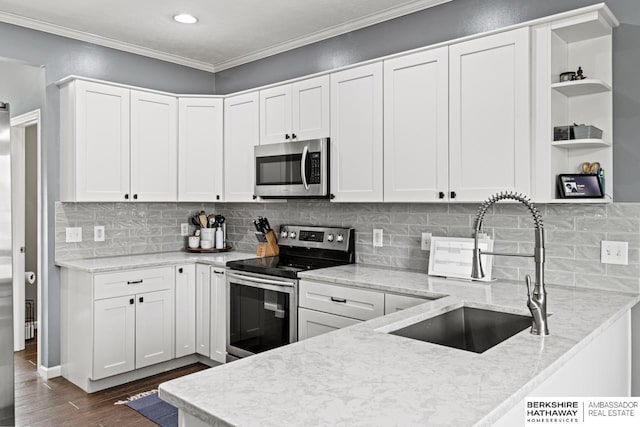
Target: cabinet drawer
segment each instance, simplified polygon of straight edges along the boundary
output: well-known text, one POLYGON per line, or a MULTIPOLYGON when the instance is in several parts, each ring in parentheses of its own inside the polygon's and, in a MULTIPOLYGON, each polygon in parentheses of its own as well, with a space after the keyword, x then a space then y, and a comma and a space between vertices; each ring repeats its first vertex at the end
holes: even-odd
POLYGON ((174 281, 174 267, 164 267, 162 268, 131 270, 120 272, 94 275, 94 300, 130 295, 140 293, 172 289, 174 281))
POLYGON ((432 300, 432 298, 423 298, 415 296, 411 296, 394 294, 385 294, 385 314, 388 314, 403 310, 423 303, 427 301, 432 300))
POLYGON ((310 310, 303 308, 299 308, 298 313, 298 339, 299 341, 353 325, 361 322, 360 321, 346 317, 310 310))
POLYGON ((302 280, 300 283, 299 293, 300 291, 299 306, 306 308, 361 320, 367 320, 384 315, 384 293, 352 288, 302 280))

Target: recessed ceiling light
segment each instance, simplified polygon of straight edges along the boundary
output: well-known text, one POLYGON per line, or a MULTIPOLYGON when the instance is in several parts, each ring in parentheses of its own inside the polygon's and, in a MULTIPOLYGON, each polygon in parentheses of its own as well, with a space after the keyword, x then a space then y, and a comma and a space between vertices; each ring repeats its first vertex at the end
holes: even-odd
POLYGON ((173 19, 177 22, 185 24, 193 24, 197 22, 198 22, 198 20, 195 16, 188 14, 178 14, 173 17, 173 19))

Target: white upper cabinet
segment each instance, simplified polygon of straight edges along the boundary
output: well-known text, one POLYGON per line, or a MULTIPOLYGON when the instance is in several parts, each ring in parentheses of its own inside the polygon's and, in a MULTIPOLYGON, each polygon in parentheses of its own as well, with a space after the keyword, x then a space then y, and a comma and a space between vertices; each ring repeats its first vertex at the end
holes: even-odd
POLYGON ((428 202, 448 199, 448 146, 449 142, 448 97, 448 48, 444 47, 428 51, 417 53, 384 61, 384 202, 428 202))
POLYGON ((328 136, 330 132, 329 125, 329 76, 327 75, 267 89, 260 91, 260 145, 265 144, 323 138, 328 136))
POLYGON ((329 75, 303 80, 292 84, 291 94, 292 98, 292 136, 293 140, 304 140, 324 138, 330 136, 330 79, 329 75))
POLYGON ((260 93, 260 145, 283 142, 291 139, 291 85, 285 85, 259 91, 260 93))
POLYGON ((223 181, 223 100, 214 98, 178 98, 178 201, 200 202, 213 201, 222 201, 224 188, 223 181))
POLYGON ((257 91, 251 93, 230 97, 225 99, 224 141, 225 201, 230 202, 244 202, 253 200, 255 171, 254 166, 254 146, 259 144, 259 95, 257 91))
POLYGON ((331 162, 331 191, 335 202, 383 202, 383 62, 379 62, 331 74, 331 140, 330 144, 331 162))
POLYGON ((130 136, 129 132, 130 108, 129 89, 79 80, 75 80, 61 87, 61 201, 125 201, 125 195, 129 195, 129 152, 130 136))
POLYGON ((176 97, 134 90, 131 90, 131 191, 134 200, 143 201, 177 201, 177 196, 177 101, 176 97))
POLYGON ((481 201, 497 191, 511 190, 528 193, 530 189, 530 61, 529 40, 530 29, 527 27, 476 39, 450 46, 450 198, 455 201, 481 201))

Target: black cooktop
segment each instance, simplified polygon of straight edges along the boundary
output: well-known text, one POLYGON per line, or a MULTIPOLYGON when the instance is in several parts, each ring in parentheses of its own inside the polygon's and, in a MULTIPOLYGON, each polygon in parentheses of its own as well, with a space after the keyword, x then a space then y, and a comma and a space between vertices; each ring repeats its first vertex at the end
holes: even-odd
POLYGON ((298 273, 309 270, 331 267, 346 264, 343 261, 313 258, 284 256, 279 256, 257 258, 227 262, 226 266, 234 270, 296 279, 298 273))

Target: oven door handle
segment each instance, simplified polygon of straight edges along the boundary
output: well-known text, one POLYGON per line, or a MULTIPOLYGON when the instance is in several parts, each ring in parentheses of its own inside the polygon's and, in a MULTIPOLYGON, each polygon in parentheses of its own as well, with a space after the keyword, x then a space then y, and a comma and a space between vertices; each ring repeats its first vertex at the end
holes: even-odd
POLYGON ((309 190, 309 186, 306 177, 306 168, 307 156, 309 148, 306 144, 303 149, 301 163, 301 175, 303 184, 306 190, 309 190))
POLYGON ((251 276, 247 276, 231 273, 227 273, 227 277, 231 279, 236 279, 255 283, 260 284, 270 284, 279 286, 294 287, 294 283, 268 279, 264 278, 259 278, 251 276))

